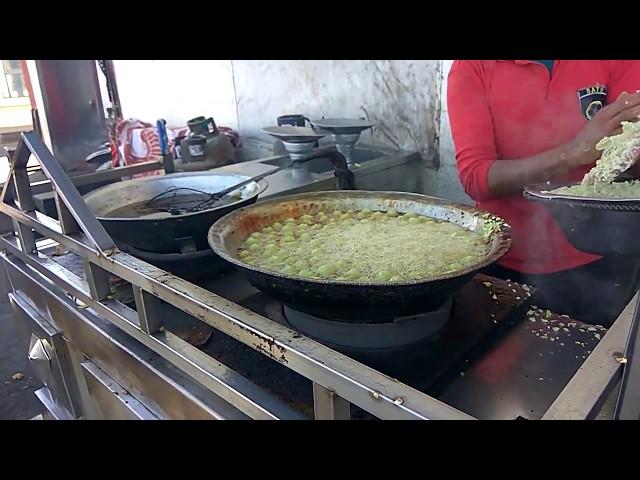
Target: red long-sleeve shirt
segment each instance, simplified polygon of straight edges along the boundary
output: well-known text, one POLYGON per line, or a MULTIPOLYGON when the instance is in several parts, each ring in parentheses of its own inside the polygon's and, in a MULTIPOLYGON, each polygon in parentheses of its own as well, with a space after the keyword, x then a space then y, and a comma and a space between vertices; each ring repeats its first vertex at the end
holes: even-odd
MULTIPOLYGON (((500 262, 505 267, 525 273, 548 273, 574 268, 591 262, 599 258, 576 250, 568 242, 546 207, 526 200, 521 193, 497 197, 491 194, 488 187, 488 171, 494 161, 516 159, 532 156, 556 147, 573 139, 597 111, 599 103, 613 102, 623 92, 633 93, 640 88, 640 61, 573 60, 559 60, 554 63, 552 73, 541 63, 524 60, 487 60, 483 61, 455 61, 448 76, 448 108, 458 170, 461 182, 468 195, 476 201, 478 208, 491 212, 503 218, 512 226, 513 242, 511 250, 500 262)), ((579 180, 592 166, 584 166, 566 175, 566 180, 579 180)))

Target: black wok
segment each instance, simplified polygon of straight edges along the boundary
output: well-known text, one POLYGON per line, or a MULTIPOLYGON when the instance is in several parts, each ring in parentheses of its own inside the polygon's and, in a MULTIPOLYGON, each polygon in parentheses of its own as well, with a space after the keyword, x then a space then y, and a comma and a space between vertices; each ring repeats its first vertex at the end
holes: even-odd
POLYGON ((476 271, 496 261, 505 254, 511 245, 510 228, 503 221, 471 207, 455 204, 439 199, 416 194, 391 192, 334 191, 301 194, 278 198, 236 210, 217 221, 209 231, 208 239, 211 247, 218 255, 240 269, 254 286, 293 308, 320 317, 353 322, 385 322, 397 317, 432 311, 440 306, 471 279, 476 271), (395 209, 400 212, 412 212, 455 223, 474 231, 493 225, 497 227, 490 239, 490 251, 482 261, 470 268, 427 279, 402 283, 360 282, 314 280, 280 274, 246 264, 237 257, 236 251, 251 233, 277 221, 328 208, 335 209, 355 209, 386 210, 395 209))
POLYGON ((114 218, 111 213, 125 206, 148 200, 172 187, 187 187, 210 193, 214 193, 251 178, 247 176, 232 173, 197 172, 145 177, 112 184, 89 193, 83 199, 121 249, 128 251, 134 250, 164 254, 209 250, 207 239, 207 232, 211 224, 228 213, 238 208, 255 203, 258 197, 267 187, 267 181, 253 182, 240 190, 241 198, 234 202, 224 204, 219 207, 186 214, 176 215, 166 214, 165 218, 114 218))

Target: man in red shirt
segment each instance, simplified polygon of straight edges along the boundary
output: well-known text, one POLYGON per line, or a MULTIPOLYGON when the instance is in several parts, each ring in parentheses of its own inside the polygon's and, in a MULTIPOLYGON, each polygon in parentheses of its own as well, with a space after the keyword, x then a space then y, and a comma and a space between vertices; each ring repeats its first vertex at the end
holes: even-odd
POLYGON ((601 155, 594 147, 600 139, 618 132, 622 121, 636 121, 640 115, 640 61, 489 60, 485 61, 456 61, 452 66, 448 81, 448 107, 459 175, 463 187, 479 208, 500 216, 512 226, 513 244, 507 255, 486 273, 538 286, 541 305, 584 321, 606 325, 614 321, 638 288, 639 274, 638 263, 614 256, 602 258, 579 251, 572 247, 546 208, 523 198, 522 191, 525 185, 554 180, 580 180, 601 155))

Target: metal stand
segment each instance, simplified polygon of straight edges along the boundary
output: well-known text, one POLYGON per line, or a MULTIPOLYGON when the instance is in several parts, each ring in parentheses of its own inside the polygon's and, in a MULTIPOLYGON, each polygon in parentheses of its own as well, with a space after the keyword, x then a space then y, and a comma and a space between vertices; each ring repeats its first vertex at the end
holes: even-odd
POLYGON ((333 392, 315 383, 313 385, 314 408, 315 418, 317 420, 350 420, 350 404, 333 392))
POLYGON ((640 352, 640 337, 637 335, 640 327, 640 301, 636 304, 624 354, 619 360, 623 367, 621 387, 619 392, 615 411, 614 418, 618 420, 640 420, 640 360, 636 357, 640 352))
MULTIPOLYGON (((318 417, 326 417, 323 389, 329 391, 330 416, 340 416, 350 402, 382 419, 473 419, 469 415, 399 382, 389 382, 387 377, 379 372, 270 320, 119 250, 100 223, 90 211, 65 172, 36 134, 24 132, 0 201, 0 216, 10 217, 15 227, 0 237, 3 261, 10 267, 15 278, 27 283, 40 296, 55 304, 68 328, 76 331, 94 318, 112 325, 137 348, 143 348, 167 362, 182 375, 204 392, 199 398, 214 397, 237 409, 239 413, 255 419, 301 419, 303 415, 235 372, 163 328, 156 313, 162 300, 307 378, 316 385, 318 417), (39 162, 56 194, 61 222, 56 221, 35 210, 25 165, 31 152, 39 162), (83 259, 85 280, 37 251, 42 242, 36 242, 34 232, 56 242, 63 248, 83 259), (114 276, 131 284, 136 294, 137 311, 113 299, 109 293, 107 275, 114 276)), ((162 396, 183 392, 183 402, 193 401, 192 390, 186 392, 174 381, 172 389, 162 396)), ((105 339, 100 347, 105 351, 116 347, 112 336, 100 333, 105 339)), ((128 369, 151 368, 138 354, 136 363, 129 365, 128 369)), ((211 404, 198 400, 199 410, 215 416, 211 404)), ((185 408, 173 411, 183 415, 185 408)), ((94 344, 85 342, 86 349, 94 344)))

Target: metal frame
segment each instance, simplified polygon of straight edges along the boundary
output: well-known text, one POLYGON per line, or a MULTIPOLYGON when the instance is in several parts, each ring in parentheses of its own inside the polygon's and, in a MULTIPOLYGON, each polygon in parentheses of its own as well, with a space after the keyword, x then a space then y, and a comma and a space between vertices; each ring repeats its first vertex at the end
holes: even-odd
POLYGON ((9 294, 10 303, 15 316, 25 322, 28 328, 30 348, 29 357, 31 361, 46 362, 45 374, 47 378, 46 387, 50 397, 55 398, 60 412, 66 412, 66 416, 70 418, 79 418, 80 404, 78 400, 77 384, 73 380, 69 374, 71 370, 71 361, 65 340, 61 331, 36 312, 34 308, 24 302, 18 295, 9 294))
POLYGON ((640 294, 636 294, 581 367, 547 411, 541 419, 546 420, 589 419, 595 419, 602 406, 611 395, 621 377, 625 356, 625 344, 629 335, 629 329, 637 310, 640 294))
MULTIPOLYGON (((185 373, 213 391, 214 385, 210 369, 211 358, 167 331, 145 332, 141 326, 147 324, 146 330, 154 331, 156 326, 149 328, 148 320, 141 320, 140 313, 104 296, 102 289, 88 287, 100 283, 98 276, 106 272, 121 278, 149 296, 141 300, 145 305, 153 296, 163 300, 302 375, 324 388, 381 418, 392 419, 472 419, 468 415, 307 338, 218 296, 118 250, 102 226, 91 213, 74 186, 48 149, 36 135, 30 132, 23 134, 10 171, 10 181, 6 184, 0 204, 0 211, 11 217, 21 228, 17 232, 10 232, 2 238, 3 248, 45 276, 55 281, 89 308, 182 369, 185 373), (29 201, 31 193, 27 178, 18 172, 25 169, 30 151, 36 157, 60 200, 56 205, 66 207, 81 229, 82 233, 64 233, 64 225, 36 211, 29 201), (52 240, 86 260, 85 281, 36 252, 33 230, 52 240), (14 183, 20 208, 13 205, 12 185, 14 183)), ((262 398, 241 409, 253 418, 262 417, 256 410, 264 411, 262 398)), ((215 387, 220 394, 231 395, 234 390, 230 385, 217 383, 215 387)), ((142 315, 149 310, 143 307, 142 315)))
MULTIPOLYGON (((155 170, 163 169, 163 163, 160 161, 147 161, 123 167, 118 167, 91 173, 72 176, 70 179, 75 186, 81 186, 99 183, 119 180, 123 177, 130 176, 155 170)), ((48 192, 52 190, 51 182, 47 179, 31 183, 32 194, 37 195, 48 192)))
MULTIPOLYGON (((83 400, 91 394, 86 370, 81 364, 90 361, 113 379, 112 385, 118 388, 118 381, 132 389, 144 400, 146 408, 158 418, 200 419, 249 418, 234 405, 246 404, 248 409, 254 407, 259 396, 246 381, 233 372, 211 359, 203 367, 218 384, 225 382, 232 387, 232 392, 225 397, 215 394, 215 383, 208 391, 186 376, 176 371, 174 358, 166 359, 131 337, 128 332, 115 328, 88 308, 83 308, 55 283, 23 262, 14 255, 4 256, 4 262, 10 276, 14 289, 23 300, 23 312, 30 312, 29 317, 35 319, 47 316, 46 322, 54 322, 68 339, 67 346, 76 361, 72 362, 74 373, 68 369, 64 380, 71 384, 74 376, 78 382, 76 402, 84 407, 83 418, 94 418, 96 410, 107 409, 113 411, 116 399, 101 395, 106 401, 98 403, 83 400), (144 378, 145 382, 139 383, 138 378, 144 378), (77 377, 84 377, 84 382, 77 377)), ((297 419, 301 416, 288 406, 275 401, 256 407, 255 418, 278 418, 297 419)), ((174 351, 178 354, 183 341, 177 339, 174 343, 174 351)))
MULTIPOLYGON (((0 212, 11 218, 14 226, 0 238, 7 259, 16 257, 28 268, 52 281, 75 299, 78 305, 119 328, 128 335, 171 363, 187 376, 207 390, 225 399, 251 418, 288 418, 271 396, 233 371, 161 327, 153 313, 159 299, 168 303, 313 381, 315 418, 340 419, 348 418, 350 402, 382 419, 474 419, 469 415, 272 321, 223 298, 118 250, 102 226, 89 210, 71 181, 41 140, 34 133, 23 133, 0 203, 0 212), (30 151, 37 158, 55 191, 60 223, 34 210, 31 188, 24 172, 30 151), (79 277, 37 251, 39 246, 34 239, 34 231, 85 259, 84 278, 79 277), (111 298, 105 278, 110 273, 130 283, 136 295, 137 311, 111 298), (68 223, 72 217, 80 231, 68 223), (11 203, 18 199, 19 208, 11 203)), ((598 373, 597 382, 601 387, 580 398, 579 416, 596 408, 605 391, 610 394, 611 386, 622 365, 610 358, 618 366, 598 373)), ((589 358, 594 362, 605 362, 609 346, 617 347, 624 338, 624 313, 602 340, 603 347, 595 350, 589 358)), ((550 410, 564 413, 587 374, 585 366, 574 378, 550 410)))
POLYGON ((624 351, 624 356, 617 359, 624 367, 622 374, 622 381, 617 400, 614 418, 622 420, 640 420, 640 382, 636 381, 640 378, 640 361, 636 358, 636 354, 640 351, 640 336, 637 335, 640 328, 640 303, 635 305, 635 309, 632 321, 627 338, 626 347, 624 351))

